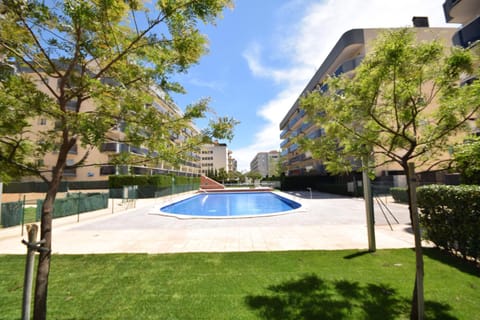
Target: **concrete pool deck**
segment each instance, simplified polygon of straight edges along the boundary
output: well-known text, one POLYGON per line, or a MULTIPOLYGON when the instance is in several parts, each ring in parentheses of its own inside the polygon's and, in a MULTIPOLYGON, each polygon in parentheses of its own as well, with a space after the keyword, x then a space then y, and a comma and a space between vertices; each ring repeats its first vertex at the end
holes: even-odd
MULTIPOLYGON (((151 253, 254 251, 316 250, 368 249, 368 242, 364 201, 360 198, 351 198, 316 192, 286 192, 281 194, 302 204, 302 208, 292 213, 275 216, 252 218, 222 219, 181 219, 159 215, 159 207, 178 199, 178 197, 168 197, 156 199, 142 199, 130 204, 109 203, 110 208, 54 220, 52 253, 59 254, 125 253, 151 253)), ((414 244, 407 205, 395 203, 389 198, 379 198, 375 203, 375 232, 377 249, 390 248, 413 248, 414 244), (381 202, 385 203, 388 210, 383 206, 381 202)), ((27 250, 20 240, 26 239, 27 235, 21 236, 21 227, 0 229, 0 254, 24 254, 27 250)))

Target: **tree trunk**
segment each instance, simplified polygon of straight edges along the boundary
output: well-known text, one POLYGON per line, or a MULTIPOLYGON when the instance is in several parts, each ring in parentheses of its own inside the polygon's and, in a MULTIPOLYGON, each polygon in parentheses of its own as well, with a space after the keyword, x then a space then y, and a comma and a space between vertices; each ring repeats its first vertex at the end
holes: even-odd
POLYGON ((416 272, 415 283, 412 298, 412 302, 410 318, 413 320, 420 320, 424 319, 424 290, 423 286, 424 282, 424 268, 419 220, 418 217, 416 190, 417 184, 415 172, 415 168, 413 163, 407 163, 407 179, 409 202, 409 208, 414 235, 416 264, 416 272))
POLYGON ((48 185, 48 189, 42 208, 40 231, 40 239, 45 241, 42 245, 42 249, 40 252, 36 280, 34 306, 34 320, 46 320, 47 306, 48 280, 50 269, 52 234, 52 228, 53 206, 60 185, 61 177, 61 172, 54 170, 52 180, 48 185))

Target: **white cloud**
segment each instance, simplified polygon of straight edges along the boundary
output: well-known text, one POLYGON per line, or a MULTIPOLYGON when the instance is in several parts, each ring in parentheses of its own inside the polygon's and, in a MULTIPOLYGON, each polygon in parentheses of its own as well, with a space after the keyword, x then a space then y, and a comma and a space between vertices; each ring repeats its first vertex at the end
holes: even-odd
POLYGON ((224 84, 226 83, 222 83, 215 81, 207 81, 201 80, 197 78, 192 78, 188 80, 194 86, 206 88, 218 91, 223 91, 226 85, 224 84))
MULTIPOLYGON (((255 143, 240 150, 234 150, 241 170, 248 170, 250 162, 256 153, 266 151, 279 149, 279 124, 309 81, 343 33, 353 28, 365 28, 400 27, 411 26, 413 16, 429 16, 430 27, 451 26, 445 23, 442 6, 444 0, 404 0, 400 1, 372 0, 345 0, 305 1, 293 0, 278 10, 303 10, 302 18, 296 21, 278 21, 290 27, 280 27, 276 29, 285 34, 272 35, 277 41, 274 47, 266 48, 255 42, 251 43, 243 54, 253 75, 257 77, 267 78, 282 86, 277 95, 259 109, 258 114, 263 117, 266 123, 255 135, 255 143), (279 51, 286 61, 284 68, 272 67, 265 64, 265 56, 278 56, 279 51)), ((285 13, 281 17, 289 17, 285 13)))

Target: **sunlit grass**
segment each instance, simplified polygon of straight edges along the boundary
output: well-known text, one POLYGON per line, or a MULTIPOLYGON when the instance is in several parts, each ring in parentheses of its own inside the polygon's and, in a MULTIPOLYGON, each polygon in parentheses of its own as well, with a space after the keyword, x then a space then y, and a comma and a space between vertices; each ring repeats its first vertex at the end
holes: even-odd
MULTIPOLYGON (((49 290, 48 315, 51 319, 407 319, 414 280, 415 261, 413 251, 406 249, 394 250, 380 250, 373 254, 354 251, 301 251, 279 252, 164 254, 58 255, 53 256, 49 290)), ((425 294, 427 319, 475 319, 480 313, 480 269, 432 249, 425 249, 425 294)), ((0 319, 19 319, 21 314, 24 256, 4 255, 0 258, 0 298, 1 304, 0 319)))

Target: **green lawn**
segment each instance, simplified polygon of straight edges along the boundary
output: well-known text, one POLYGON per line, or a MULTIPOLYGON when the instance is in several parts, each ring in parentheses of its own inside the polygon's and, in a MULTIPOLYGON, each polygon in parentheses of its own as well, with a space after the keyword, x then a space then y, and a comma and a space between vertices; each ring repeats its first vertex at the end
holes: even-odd
POLYGON ((28 207, 24 208, 24 223, 31 223, 36 221, 36 207, 28 207))
MULTIPOLYGON (((414 252, 407 249, 395 250, 381 250, 371 254, 355 251, 303 251, 281 252, 166 254, 53 255, 49 290, 48 319, 279 319, 407 319, 414 280, 414 252)), ((480 319, 480 270, 457 259, 449 257, 434 249, 425 249, 425 294, 427 319, 480 319)), ((19 319, 21 314, 24 256, 0 255, 0 319, 19 319)))

